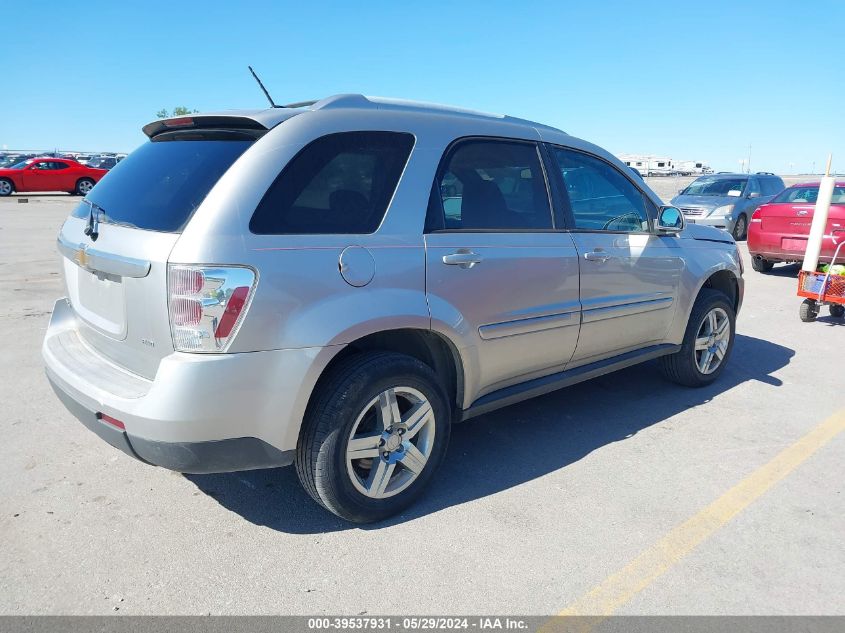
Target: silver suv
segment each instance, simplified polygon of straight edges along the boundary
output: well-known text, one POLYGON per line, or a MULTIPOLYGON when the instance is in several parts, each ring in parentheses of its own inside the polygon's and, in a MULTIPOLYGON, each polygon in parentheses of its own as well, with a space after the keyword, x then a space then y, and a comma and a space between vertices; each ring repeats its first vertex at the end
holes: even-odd
POLYGON ((295 107, 207 114, 157 121, 143 127, 149 141, 113 168, 68 217, 57 237, 68 297, 58 300, 42 347, 48 378, 66 407, 103 440, 144 462, 191 474, 295 465, 303 485, 318 503, 350 521, 375 521, 402 510, 422 492, 444 458, 452 423, 657 357, 671 380, 690 386, 709 385, 724 369, 733 346, 735 317, 743 297, 742 267, 734 240, 724 231, 685 223, 679 209, 663 206, 646 184, 606 151, 551 127, 509 117, 409 102, 342 95, 295 107))

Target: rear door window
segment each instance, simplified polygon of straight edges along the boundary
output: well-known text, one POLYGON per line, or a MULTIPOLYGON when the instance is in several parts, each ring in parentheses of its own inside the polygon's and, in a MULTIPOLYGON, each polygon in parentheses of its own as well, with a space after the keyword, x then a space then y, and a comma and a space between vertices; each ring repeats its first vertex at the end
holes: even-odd
MULTIPOLYGON (((253 140, 179 140, 176 135, 172 140, 152 141, 141 146, 107 174, 86 197, 101 209, 100 221, 160 232, 180 232, 216 182, 251 144, 253 140)), ((90 210, 89 204, 81 203, 72 214, 76 217, 87 218, 90 210)))
POLYGON ((545 177, 536 145, 524 142, 491 140, 467 140, 455 145, 449 153, 441 170, 435 189, 441 195, 432 197, 429 230, 547 230, 553 227, 545 177))
POLYGON ((256 234, 372 234, 381 223, 412 149, 415 137, 407 133, 367 131, 331 134, 315 140, 296 155, 269 188, 250 221, 250 230, 256 234))

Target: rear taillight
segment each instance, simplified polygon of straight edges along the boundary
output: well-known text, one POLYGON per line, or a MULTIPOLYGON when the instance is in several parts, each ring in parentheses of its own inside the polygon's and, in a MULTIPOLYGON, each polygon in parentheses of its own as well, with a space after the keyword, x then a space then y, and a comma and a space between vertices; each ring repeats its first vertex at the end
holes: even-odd
POLYGON ((256 275, 252 269, 244 267, 217 267, 168 265, 168 299, 171 331, 174 347, 177 351, 194 352, 224 352, 247 312, 255 287, 256 275))
POLYGON ((758 223, 762 222, 761 213, 762 212, 758 209, 753 212, 750 222, 758 223))

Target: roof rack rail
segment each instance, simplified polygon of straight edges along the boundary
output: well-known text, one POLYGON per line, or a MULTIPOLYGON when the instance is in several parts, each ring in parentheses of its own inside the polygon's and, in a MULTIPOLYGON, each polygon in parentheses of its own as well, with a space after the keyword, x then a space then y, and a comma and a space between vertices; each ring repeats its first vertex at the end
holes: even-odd
POLYGON ((772 172, 765 172, 759 171, 755 173, 758 175, 776 175, 772 172))
POLYGON ((293 108, 308 107, 316 104, 318 100, 307 100, 303 101, 286 104, 282 107, 287 108, 293 108))
POLYGON ((374 103, 361 94, 350 93, 333 95, 319 100, 311 104, 314 110, 332 108, 357 107, 375 107, 374 103))

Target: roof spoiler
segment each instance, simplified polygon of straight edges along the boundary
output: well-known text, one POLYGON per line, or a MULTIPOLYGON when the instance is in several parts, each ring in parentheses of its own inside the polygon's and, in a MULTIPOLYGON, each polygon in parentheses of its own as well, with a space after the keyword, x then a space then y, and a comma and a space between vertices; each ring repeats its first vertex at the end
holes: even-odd
POLYGON ((167 132, 184 131, 208 129, 242 131, 251 132, 260 136, 269 129, 257 120, 246 116, 204 115, 199 115, 173 117, 152 122, 142 128, 143 132, 151 139, 158 135, 167 132))

